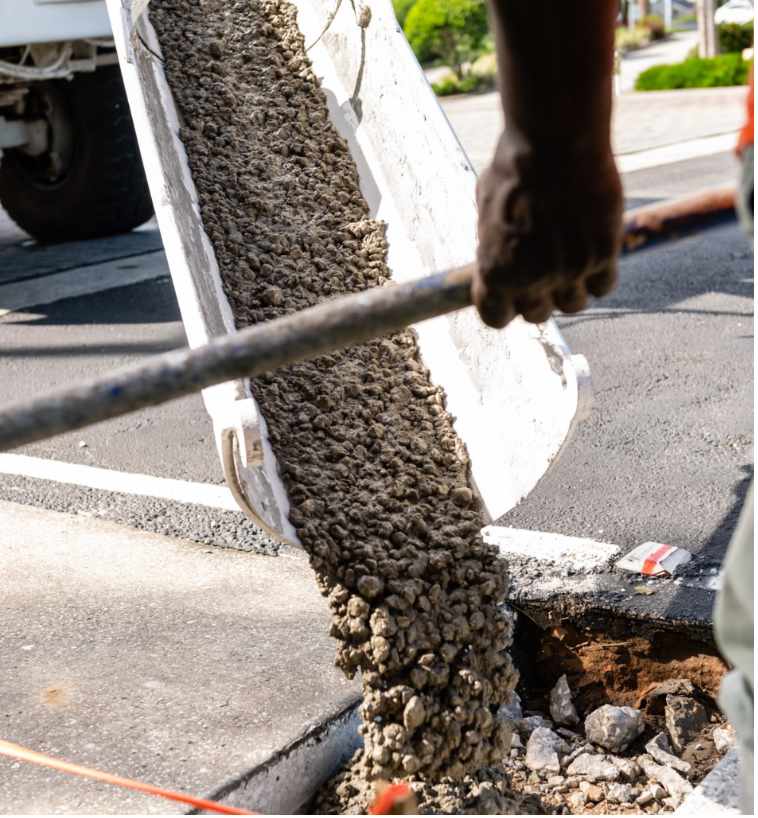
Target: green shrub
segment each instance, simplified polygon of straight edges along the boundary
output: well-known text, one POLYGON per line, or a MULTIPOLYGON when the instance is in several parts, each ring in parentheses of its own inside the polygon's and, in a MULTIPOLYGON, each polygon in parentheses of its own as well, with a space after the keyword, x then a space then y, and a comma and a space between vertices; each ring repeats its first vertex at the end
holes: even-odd
POLYGON ((718 40, 720 53, 742 52, 744 49, 749 48, 753 45, 753 21, 744 24, 730 23, 725 23, 718 26, 718 40))
POLYGON ((461 79, 451 72, 436 83, 432 85, 434 92, 439 96, 444 96, 485 91, 495 88, 495 76, 491 75, 475 73, 472 71, 461 79))
POLYGON ((658 15, 647 15, 637 21, 636 28, 645 30, 649 33, 649 37, 651 41, 664 39, 666 35, 665 25, 663 19, 658 15))
POLYGON ((741 85, 746 83, 750 63, 743 60, 740 54, 724 54, 709 59, 689 58, 680 63, 654 66, 642 72, 636 80, 635 89, 639 91, 649 91, 675 89, 741 85))
POLYGON ((416 0, 405 21, 404 31, 419 61, 423 62, 437 57, 452 69, 460 80, 464 78, 464 64, 476 58, 484 48, 488 32, 488 24, 485 0, 416 0))
POLYGON ((417 0, 393 0, 393 7, 398 21, 401 27, 404 26, 407 16, 416 1, 417 0))
POLYGON ((640 28, 632 28, 618 27, 615 32, 615 46, 617 51, 621 54, 643 47, 649 44, 650 40, 650 34, 646 29, 640 28))

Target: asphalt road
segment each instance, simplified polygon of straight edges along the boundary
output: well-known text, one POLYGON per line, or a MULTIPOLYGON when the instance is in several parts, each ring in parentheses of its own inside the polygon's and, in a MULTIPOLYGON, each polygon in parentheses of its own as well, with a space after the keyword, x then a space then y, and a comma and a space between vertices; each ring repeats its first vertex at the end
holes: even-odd
MULTIPOLYGON (((604 539, 628 547, 645 540, 669 541, 704 553, 706 559, 718 560, 730 533, 752 464, 752 255, 736 223, 622 260, 619 291, 580 317, 558 319, 571 347, 589 358, 594 380, 595 409, 567 452, 527 500, 504 518, 509 525, 604 539)), ((139 360, 155 352, 185 344, 170 279, 163 273, 148 281, 25 309, 0 317, 2 403, 43 393, 49 388, 139 360)), ((26 448, 22 454, 69 463, 80 463, 133 474, 175 478, 194 484, 220 484, 222 480, 209 421, 197 396, 26 448)), ((56 510, 71 510, 152 531, 228 547, 270 551, 273 546, 238 512, 7 474, 0 479, 0 498, 56 510)), ((25 243, 22 235, 6 220, 0 223, 0 287, 10 281, 41 281, 58 271, 76 272, 86 265, 100 271, 123 265, 124 275, 147 263, 163 262, 157 231, 147 229, 109 240, 41 248, 25 243)), ((628 202, 637 204, 679 194, 733 175, 734 158, 725 153, 626 175, 628 202)))

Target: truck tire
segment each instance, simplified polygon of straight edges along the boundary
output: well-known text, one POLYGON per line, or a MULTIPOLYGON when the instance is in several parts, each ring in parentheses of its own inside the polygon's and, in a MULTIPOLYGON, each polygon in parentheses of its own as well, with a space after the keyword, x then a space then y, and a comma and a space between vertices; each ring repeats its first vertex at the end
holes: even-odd
POLYGON ((71 80, 32 83, 29 89, 26 115, 33 119, 45 118, 49 142, 44 153, 34 156, 21 148, 4 151, 0 163, 0 203, 18 225, 41 243, 94 238, 128 231, 150 219, 153 210, 128 106, 118 66, 106 66, 88 74, 78 74, 71 80))

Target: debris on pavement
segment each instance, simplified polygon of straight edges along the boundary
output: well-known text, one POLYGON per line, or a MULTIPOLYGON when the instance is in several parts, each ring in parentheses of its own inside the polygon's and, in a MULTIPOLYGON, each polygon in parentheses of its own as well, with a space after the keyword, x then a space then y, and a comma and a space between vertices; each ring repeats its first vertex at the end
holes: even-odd
POLYGON ((692 554, 687 550, 674 546, 653 542, 647 542, 638 546, 618 560, 615 564, 616 568, 629 572, 653 577, 658 576, 673 575, 678 567, 690 561, 692 554))

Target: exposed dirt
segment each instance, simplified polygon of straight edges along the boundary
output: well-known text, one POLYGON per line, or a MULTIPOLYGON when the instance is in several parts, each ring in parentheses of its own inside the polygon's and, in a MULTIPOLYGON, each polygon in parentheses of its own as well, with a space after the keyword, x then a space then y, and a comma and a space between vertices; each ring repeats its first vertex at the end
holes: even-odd
MULTIPOLYGON (((337 664, 350 676, 362 670, 366 778, 402 775, 437 780, 444 774, 456 778, 498 762, 509 737, 493 716, 517 680, 506 650, 512 639, 513 619, 502 605, 507 585, 502 563, 478 535, 482 521, 470 480, 466 455, 452 428, 441 391, 431 384, 411 332, 403 333, 257 379, 252 387, 268 424, 271 440, 292 505, 291 517, 333 613, 332 635, 338 640, 337 664)), ((243 327, 299 310, 334 295, 383 284, 388 278, 384 226, 371 219, 348 148, 329 121, 325 98, 307 60, 293 5, 278 0, 152 0, 149 14, 161 42, 167 73, 182 119, 181 135, 199 194, 203 223, 213 245, 237 326, 243 327)))
POLYGON ((521 616, 517 638, 516 653, 523 676, 520 690, 530 708, 546 708, 549 690, 557 677, 565 673, 580 710, 587 712, 605 703, 639 707, 648 691, 665 680, 687 678, 714 702, 727 665, 714 650, 688 639, 684 633, 659 632, 648 636, 591 631, 568 624, 545 630, 521 616))

